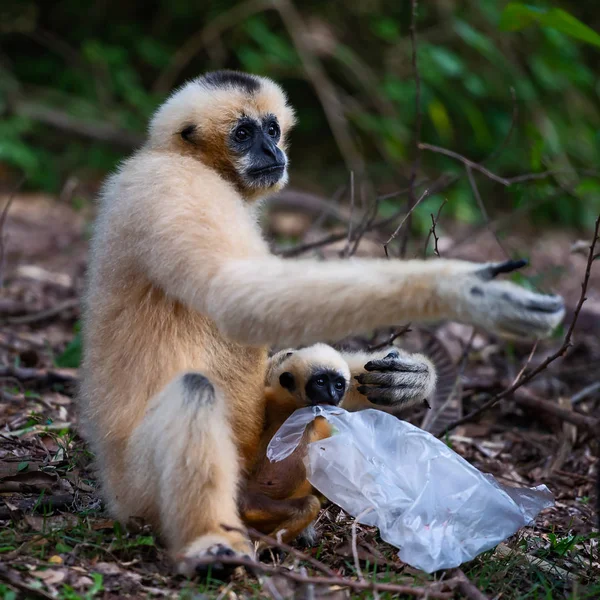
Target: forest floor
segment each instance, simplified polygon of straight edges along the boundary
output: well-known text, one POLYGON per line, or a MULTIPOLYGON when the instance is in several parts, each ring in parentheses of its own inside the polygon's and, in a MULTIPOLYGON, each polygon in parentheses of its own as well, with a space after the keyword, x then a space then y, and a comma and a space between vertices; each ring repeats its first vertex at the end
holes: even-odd
MULTIPOLYGON (((595 487, 598 432, 587 426, 600 416, 600 266, 596 267, 568 352, 528 384, 474 421, 455 428, 444 440, 479 470, 492 474, 502 483, 523 486, 546 484, 555 496, 555 505, 541 512, 534 524, 458 569, 427 575, 400 561, 395 548, 381 541, 375 528, 354 525, 354 519, 332 504, 324 508, 316 525, 320 539, 313 548, 273 552, 263 559, 270 572, 254 573, 238 570, 230 581, 195 582, 171 574, 166 552, 142 522, 123 526, 108 517, 98 496, 89 452, 78 435, 75 395, 79 346, 74 342, 87 250, 88 213, 42 195, 16 197, 6 222, 4 283, 0 296, 0 595, 5 598, 270 598, 420 597, 427 598, 600 598, 600 566, 595 487), (549 404, 563 409, 563 414, 544 410, 549 404), (288 576, 290 567, 299 576, 295 582, 288 576)), ((454 395, 430 429, 435 433, 510 384, 531 356, 531 345, 504 343, 460 325, 445 324, 430 330, 414 328, 398 342, 431 353, 441 375, 433 409, 441 407, 453 389, 454 395)), ((534 368, 559 348, 578 300, 586 264, 586 255, 571 251, 576 234, 564 231, 527 233, 513 231, 502 239, 510 249, 527 247, 537 286, 563 294, 570 308, 563 332, 537 346, 528 368, 534 368)), ((463 239, 459 229, 440 232, 439 253, 480 260, 498 257, 495 239, 487 233, 456 247, 455 240, 463 239)), ((402 417, 422 426, 425 408, 402 417)), ((381 332, 378 339, 345 341, 356 346, 383 340, 390 332, 381 332)), ((366 240, 361 252, 377 254, 376 243, 366 240)))

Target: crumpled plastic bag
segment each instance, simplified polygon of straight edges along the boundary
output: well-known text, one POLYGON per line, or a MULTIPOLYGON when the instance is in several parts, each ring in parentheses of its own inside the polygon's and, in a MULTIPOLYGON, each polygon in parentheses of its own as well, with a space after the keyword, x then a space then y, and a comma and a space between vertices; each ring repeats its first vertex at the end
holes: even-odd
POLYGON ((372 409, 354 412, 328 406, 316 406, 299 409, 290 416, 274 436, 266 451, 270 461, 280 461, 293 452, 299 443, 306 427, 316 416, 323 416, 333 427, 332 437, 308 444, 305 462, 309 482, 325 496, 363 524, 378 527, 382 539, 398 548, 401 561, 429 573, 442 569, 453 568, 496 546, 523 526, 530 524, 541 510, 554 504, 553 496, 545 485, 532 488, 514 488, 501 485, 491 475, 480 472, 444 443, 428 433, 387 413, 372 409))

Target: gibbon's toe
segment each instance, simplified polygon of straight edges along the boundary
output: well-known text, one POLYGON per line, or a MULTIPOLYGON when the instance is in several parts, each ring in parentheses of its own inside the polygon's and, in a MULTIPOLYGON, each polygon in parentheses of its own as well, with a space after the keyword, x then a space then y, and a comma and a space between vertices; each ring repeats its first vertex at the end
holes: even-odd
POLYGON ((216 579, 227 579, 239 565, 229 561, 235 558, 252 559, 254 554, 248 540, 240 536, 238 540, 230 539, 218 534, 211 535, 209 534, 194 541, 177 560, 177 572, 188 577, 194 577, 205 578, 209 576, 216 579))

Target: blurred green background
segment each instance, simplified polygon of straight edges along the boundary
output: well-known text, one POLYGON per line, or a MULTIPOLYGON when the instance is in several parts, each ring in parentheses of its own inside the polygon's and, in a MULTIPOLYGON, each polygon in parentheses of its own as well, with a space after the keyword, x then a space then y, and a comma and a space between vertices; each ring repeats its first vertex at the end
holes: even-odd
MULTIPOLYGON (((87 3, 76 0, 8 0, 0 7, 0 160, 4 179, 26 175, 25 188, 59 193, 72 176, 89 183, 91 190, 135 145, 153 111, 172 88, 210 68, 234 68, 271 76, 284 86, 298 112, 299 124, 291 137, 292 186, 330 196, 349 180, 349 167, 337 145, 304 57, 298 54, 298 34, 307 45, 309 60, 317 64, 333 87, 337 109, 345 120, 344 128, 363 159, 378 192, 387 192, 407 185, 414 156, 415 84, 411 63, 411 1, 356 0, 296 2, 294 18, 282 19, 281 6, 289 10, 290 3, 274 1, 103 0, 87 3)), ((430 0, 418 2, 418 61, 421 79, 422 141, 447 148, 480 162, 500 147, 512 128, 510 140, 485 166, 505 177, 557 169, 556 175, 506 187, 478 175, 479 187, 492 216, 528 205, 532 223, 589 228, 600 209, 600 180, 594 175, 600 159, 600 81, 598 77, 600 9, 597 1, 514 4, 493 0, 430 0)), ((448 171, 462 177, 442 195, 449 201, 443 215, 472 223, 482 219, 461 163, 439 154, 423 151, 420 177, 431 178, 448 171)), ((417 212, 414 226, 427 232, 430 212, 439 206, 442 196, 429 198, 417 212)), ((382 202, 379 209, 383 216, 396 210, 404 198, 382 202)), ((81 193, 73 202, 88 201, 81 193)))

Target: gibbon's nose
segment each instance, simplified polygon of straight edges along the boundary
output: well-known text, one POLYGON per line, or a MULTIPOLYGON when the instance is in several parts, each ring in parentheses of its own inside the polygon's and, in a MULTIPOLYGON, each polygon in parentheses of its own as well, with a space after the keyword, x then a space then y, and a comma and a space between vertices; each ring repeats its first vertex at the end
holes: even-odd
POLYGON ((333 383, 331 381, 328 386, 328 394, 332 404, 337 404, 338 399, 336 391, 333 383))
POLYGON ((277 147, 275 143, 270 139, 265 136, 262 142, 262 151, 264 155, 275 162, 277 161, 277 147))

